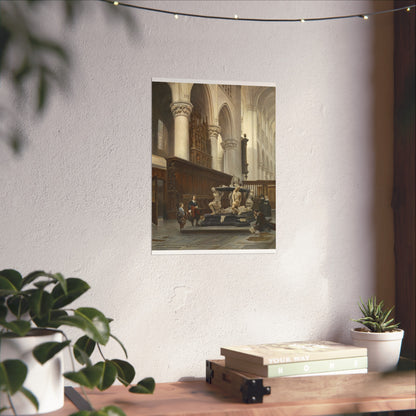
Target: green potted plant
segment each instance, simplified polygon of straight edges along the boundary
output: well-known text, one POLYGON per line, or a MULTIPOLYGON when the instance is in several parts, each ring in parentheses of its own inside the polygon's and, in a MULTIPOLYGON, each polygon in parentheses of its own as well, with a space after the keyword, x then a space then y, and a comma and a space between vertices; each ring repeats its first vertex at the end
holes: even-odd
POLYGON ((351 329, 352 340, 354 345, 367 348, 368 354, 368 370, 383 372, 394 370, 398 363, 400 355, 402 340, 405 332, 399 328, 399 323, 395 323, 394 318, 390 317, 394 307, 386 309, 383 301, 377 302, 377 298, 374 296, 368 299, 365 303, 360 299, 359 307, 362 314, 360 318, 352 320, 363 325, 363 327, 355 328, 351 329))
MULTIPOLYGON (((63 377, 80 386, 87 400, 84 388, 106 390, 118 380, 133 393, 152 393, 155 386, 153 378, 147 377, 131 387, 135 374, 135 369, 128 361, 125 347, 110 330, 111 320, 98 310, 91 307, 71 308, 71 304, 87 291, 91 287, 83 280, 75 277, 65 278, 61 273, 49 273, 42 271, 35 271, 24 277, 16 270, 8 269, 0 271, 0 414, 29 414, 49 412, 64 406, 64 387, 63 377), (118 343, 126 359, 109 359, 105 357, 103 348, 111 339, 118 343), (63 373, 62 354, 67 349, 72 362, 72 371, 63 373), (63 330, 70 327, 81 331, 81 335, 73 342, 63 330), (95 350, 100 358, 97 362, 92 363, 92 355, 95 350)), ((108 406, 100 410, 100 415, 112 415, 123 416, 124 412, 116 406, 108 406)), ((82 416, 94 415, 94 411, 83 411, 82 416)))

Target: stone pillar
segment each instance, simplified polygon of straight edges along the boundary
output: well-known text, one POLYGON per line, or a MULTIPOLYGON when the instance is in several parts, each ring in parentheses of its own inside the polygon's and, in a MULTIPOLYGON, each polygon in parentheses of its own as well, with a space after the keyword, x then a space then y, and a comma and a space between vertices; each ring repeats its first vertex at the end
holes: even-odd
POLYGON ((254 180, 259 179, 259 172, 257 164, 257 158, 258 160, 257 151, 258 136, 257 127, 257 113, 256 108, 252 105, 247 105, 245 111, 245 125, 244 130, 247 134, 250 139, 247 146, 247 161, 249 168, 248 180, 254 180))
POLYGON ((189 125, 190 115, 194 106, 188 102, 173 102, 170 107, 172 113, 174 118, 174 154, 175 156, 189 161, 189 125))
POLYGON ((219 157, 218 152, 218 136, 221 132, 221 127, 217 125, 209 125, 208 128, 208 132, 210 140, 211 146, 212 165, 212 169, 218 170, 219 171, 221 170, 219 157))
POLYGON ((225 139, 224 138, 221 144, 224 150, 224 172, 234 176, 241 177, 241 164, 238 163, 238 139, 229 138, 225 139))
POLYGON ((264 168, 264 162, 262 161, 261 160, 258 166, 258 179, 263 180, 265 179, 264 168))

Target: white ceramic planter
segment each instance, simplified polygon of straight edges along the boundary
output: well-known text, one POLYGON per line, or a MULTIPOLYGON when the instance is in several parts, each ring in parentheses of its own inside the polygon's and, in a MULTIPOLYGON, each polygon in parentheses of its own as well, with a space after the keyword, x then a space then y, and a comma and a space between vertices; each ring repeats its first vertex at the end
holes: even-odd
POLYGON ((367 348, 368 354, 368 371, 386 372, 394 370, 399 360, 402 341, 404 334, 404 330, 397 330, 389 332, 379 333, 360 331, 351 328, 352 343, 356 346, 367 348))
MULTIPOLYGON (((42 365, 33 357, 32 352, 33 348, 41 343, 53 341, 62 342, 62 333, 51 331, 44 331, 41 335, 37 334, 23 337, 6 338, 2 338, 0 352, 0 360, 13 359, 19 359, 25 362, 28 368, 28 372, 24 386, 28 389, 36 396, 39 403, 39 408, 38 413, 33 405, 25 396, 18 392, 12 396, 13 405, 16 409, 18 415, 30 415, 54 411, 62 407, 64 403, 64 383, 62 374, 63 370, 63 355, 61 351, 46 363, 42 365)), ((7 397, 5 393, 0 393, 0 402, 2 405, 8 405, 7 397)), ((12 409, 8 409, 1 415, 13 415, 12 409)))

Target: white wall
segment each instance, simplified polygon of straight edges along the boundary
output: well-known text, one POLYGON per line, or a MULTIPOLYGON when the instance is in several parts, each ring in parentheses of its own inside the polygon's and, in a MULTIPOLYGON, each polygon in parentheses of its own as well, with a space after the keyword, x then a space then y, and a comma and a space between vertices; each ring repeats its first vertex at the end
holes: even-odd
MULTIPOLYGON (((154 376, 157 382, 204 376, 205 358, 217 358, 223 345, 325 338, 349 342, 350 318, 358 315, 357 301, 378 292, 392 305, 394 298, 393 220, 390 205, 392 187, 393 74, 392 69, 393 15, 380 15, 367 21, 360 19, 305 23, 247 23, 179 18, 131 10, 139 26, 136 34, 129 33, 122 23, 112 22, 101 9, 114 6, 87 1, 85 12, 74 27, 67 30, 54 16, 54 8, 49 1, 47 22, 65 39, 73 54, 72 89, 55 94, 43 119, 33 119, 24 126, 31 138, 21 157, 16 158, 2 142, 0 154, 0 267, 15 267, 25 273, 40 268, 86 279, 93 288, 80 304, 97 307, 115 320, 111 328, 125 343, 139 376, 154 376), (160 78, 277 83, 277 254, 165 256, 151 256, 151 78, 160 78)), ((146 6, 195 13, 246 17, 289 18, 341 15, 392 8, 392 1, 229 1, 137 1, 146 6)), ((107 349, 110 359, 122 353, 113 343, 107 349)))

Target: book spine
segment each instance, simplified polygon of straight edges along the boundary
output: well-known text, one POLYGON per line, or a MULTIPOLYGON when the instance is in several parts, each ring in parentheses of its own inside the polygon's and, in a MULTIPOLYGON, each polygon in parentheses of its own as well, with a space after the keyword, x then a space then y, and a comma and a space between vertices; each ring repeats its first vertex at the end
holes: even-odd
POLYGON ((321 351, 311 351, 300 353, 287 352, 283 355, 273 355, 269 352, 266 353, 262 352, 248 351, 246 352, 233 350, 226 348, 221 348, 221 354, 226 358, 242 360, 257 365, 281 365, 289 363, 298 363, 303 362, 329 360, 354 357, 367 355, 367 348, 351 347, 341 349, 321 351))
POLYGON ((367 369, 367 356, 363 356, 361 357, 341 358, 341 359, 313 361, 298 363, 290 363, 282 365, 271 365, 267 366, 267 377, 279 377, 295 375, 323 373, 330 372, 351 370, 356 369, 367 369))
POLYGON ((356 374, 365 374, 368 372, 366 367, 362 369, 357 369, 338 371, 330 372, 316 373, 312 373, 296 375, 288 376, 287 377, 291 378, 298 377, 302 377, 323 376, 337 375, 356 374))
POLYGON ((362 369, 367 369, 367 356, 361 356, 357 357, 352 357, 329 360, 319 360, 304 362, 266 365, 258 365, 247 362, 243 360, 235 359, 229 357, 225 359, 225 366, 236 370, 250 373, 264 377, 283 377, 293 375, 303 375, 330 372, 334 372, 362 369))

